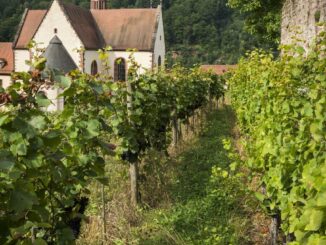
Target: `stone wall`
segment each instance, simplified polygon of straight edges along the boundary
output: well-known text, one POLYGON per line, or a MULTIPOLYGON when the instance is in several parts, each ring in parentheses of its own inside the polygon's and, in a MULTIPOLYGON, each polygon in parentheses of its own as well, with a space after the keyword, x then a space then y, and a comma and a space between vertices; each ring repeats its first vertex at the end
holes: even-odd
POLYGON ((325 25, 321 27, 316 26, 317 22, 326 23, 326 0, 284 0, 284 3, 282 13, 282 18, 281 43, 284 44, 298 43, 304 46, 306 50, 320 32, 325 29, 325 25), (294 35, 296 35, 296 39, 293 39, 294 35))

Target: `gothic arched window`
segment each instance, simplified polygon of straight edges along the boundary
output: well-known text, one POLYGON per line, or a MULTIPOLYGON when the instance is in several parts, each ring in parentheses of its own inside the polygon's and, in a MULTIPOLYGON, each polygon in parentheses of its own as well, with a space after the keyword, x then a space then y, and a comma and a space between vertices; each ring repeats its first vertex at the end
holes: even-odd
POLYGON ((162 60, 160 55, 158 58, 158 64, 157 62, 158 68, 161 68, 162 64, 162 60))
POLYGON ((97 62, 94 60, 91 64, 91 75, 96 75, 98 73, 98 69, 97 62))
POLYGON ((114 81, 126 81, 126 63, 124 59, 123 58, 119 58, 115 60, 114 65, 114 81))

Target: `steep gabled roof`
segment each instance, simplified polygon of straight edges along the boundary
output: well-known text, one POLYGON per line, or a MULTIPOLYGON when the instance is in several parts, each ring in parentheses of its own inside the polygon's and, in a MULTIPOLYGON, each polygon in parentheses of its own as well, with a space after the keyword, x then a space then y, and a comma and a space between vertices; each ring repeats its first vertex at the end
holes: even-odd
POLYGON ((135 48, 140 51, 152 51, 154 47, 155 35, 157 30, 158 16, 158 9, 108 9, 104 10, 90 10, 101 32, 106 44, 110 46, 115 50, 125 50, 129 48, 135 48))
POLYGON ((0 59, 1 59, 5 60, 6 64, 2 69, 0 67, 0 74, 3 74, 8 75, 13 72, 14 68, 13 50, 12 48, 13 44, 9 42, 3 42, 5 43, 0 43, 0 59))
MULTIPOLYGON (((129 48, 134 48, 140 51, 153 51, 158 23, 159 12, 158 9, 116 9, 94 10, 91 11, 72 4, 64 3, 60 0, 52 0, 58 2, 62 10, 86 49, 97 49, 102 48, 106 45, 112 46, 113 50, 125 50, 129 48)), ((49 10, 27 10, 24 15, 14 44, 14 48, 21 49, 25 49, 28 43, 32 40, 49 10)))
POLYGON ((82 42, 85 48, 90 49, 96 49, 103 48, 104 44, 104 41, 100 32, 92 15, 90 11, 75 5, 66 3, 59 2, 61 7, 71 24, 73 28, 82 42))
POLYGON ((63 72, 66 73, 70 72, 72 70, 77 69, 77 66, 63 45, 60 39, 56 36, 54 36, 51 40, 43 55, 47 60, 46 62, 46 66, 51 69, 55 69, 63 72))
POLYGON ((27 48, 28 43, 31 41, 35 34, 43 19, 47 12, 47 10, 27 10, 24 15, 14 43, 14 47, 19 49, 23 49, 27 48))

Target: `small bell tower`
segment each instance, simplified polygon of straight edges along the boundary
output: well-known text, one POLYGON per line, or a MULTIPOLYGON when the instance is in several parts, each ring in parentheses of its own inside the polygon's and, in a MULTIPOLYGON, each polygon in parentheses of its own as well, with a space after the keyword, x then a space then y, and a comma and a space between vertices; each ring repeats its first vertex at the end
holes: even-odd
POLYGON ((90 9, 93 10, 99 10, 106 9, 106 0, 91 0, 90 5, 90 9))

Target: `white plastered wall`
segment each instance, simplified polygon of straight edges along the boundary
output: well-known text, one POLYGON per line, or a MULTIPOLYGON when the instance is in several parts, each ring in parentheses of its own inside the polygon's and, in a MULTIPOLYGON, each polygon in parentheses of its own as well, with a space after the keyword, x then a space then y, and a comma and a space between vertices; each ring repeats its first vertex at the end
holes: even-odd
POLYGON ((94 51, 86 50, 84 56, 84 72, 90 74, 91 74, 91 65, 93 61, 96 61, 97 63, 98 68, 98 72, 101 72, 102 70, 102 63, 99 58, 99 53, 96 51, 94 51))
MULTIPOLYGON (((147 70, 151 70, 152 68, 152 57, 153 53, 151 52, 135 52, 133 55, 136 62, 141 65, 140 69, 138 70, 139 74, 144 74, 147 70)), ((114 76, 114 63, 116 59, 121 58, 125 59, 127 63, 127 70, 130 65, 129 58, 131 52, 116 51, 113 51, 109 52, 109 64, 111 68, 110 70, 110 74, 108 75, 114 76)))
POLYGON ((57 88, 50 88, 45 91, 46 94, 48 99, 51 100, 52 104, 47 108, 47 111, 56 111, 63 110, 64 105, 64 101, 63 97, 58 98, 58 94, 59 96, 62 92, 62 90, 57 88))
POLYGON ((34 40, 38 43, 40 47, 46 48, 53 37, 57 35, 72 58, 77 66, 79 65, 80 61, 80 54, 76 51, 84 46, 83 45, 61 8, 57 0, 54 1, 44 19, 34 37, 34 40), (54 33, 54 29, 57 29, 57 34, 54 33))
POLYGON ((1 75, 0 73, 0 76, 1 84, 3 88, 7 88, 10 84, 11 83, 11 79, 10 75, 1 75))
MULTIPOLYGON (((35 35, 34 36, 34 40, 40 48, 46 48, 53 37, 57 35, 62 42, 67 51, 74 61, 78 67, 80 63, 80 55, 76 50, 83 48, 83 45, 66 16, 65 15, 57 1, 55 0, 51 6, 48 12, 35 35), (54 32, 55 28, 57 30, 56 34, 54 32)), ((52 101, 52 105, 47 108, 48 111, 52 111, 63 110, 64 102, 63 98, 58 98, 58 95, 62 92, 56 88, 52 88, 45 91, 48 98, 52 101)))
POLYGON ((14 50, 14 56, 15 62, 14 60, 15 67, 15 71, 20 72, 26 71, 24 72, 26 72, 30 70, 29 64, 28 66, 25 62, 30 60, 30 54, 28 50, 14 50))
POLYGON ((155 42, 154 49, 154 66, 157 66, 159 56, 161 56, 162 65, 164 64, 165 58, 166 49, 165 46, 164 27, 162 13, 160 6, 159 8, 159 14, 158 19, 159 19, 155 42))

